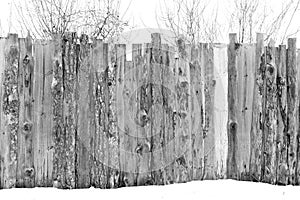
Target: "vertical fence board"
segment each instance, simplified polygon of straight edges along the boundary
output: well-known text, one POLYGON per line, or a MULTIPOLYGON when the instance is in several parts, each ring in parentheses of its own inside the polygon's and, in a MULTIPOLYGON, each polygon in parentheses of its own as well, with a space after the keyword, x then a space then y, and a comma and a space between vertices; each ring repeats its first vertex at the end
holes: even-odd
POLYGON ((252 122, 253 102, 253 98, 255 79, 255 45, 248 45, 250 46, 246 46, 245 57, 245 65, 246 67, 244 76, 245 78, 244 82, 245 89, 244 87, 243 111, 242 115, 244 123, 242 125, 244 134, 244 138, 241 140, 245 142, 244 143, 243 148, 244 146, 244 155, 242 156, 243 160, 242 164, 243 172, 241 176, 243 180, 249 180, 250 161, 251 147, 251 134, 252 122))
POLYGON ((143 62, 138 69, 138 76, 139 78, 138 87, 140 91, 138 103, 139 105, 138 120, 141 125, 139 135, 140 141, 138 141, 138 146, 136 152, 140 155, 138 161, 139 169, 138 167, 137 185, 148 185, 152 183, 151 174, 151 146, 150 142, 151 136, 151 126, 149 121, 151 117, 150 110, 151 106, 151 84, 148 83, 151 82, 150 60, 151 52, 151 47, 150 43, 145 43, 143 49, 144 47, 143 62))
POLYGON ((124 146, 120 146, 122 152, 124 151, 125 160, 124 166, 122 162, 121 164, 125 167, 121 169, 124 174, 123 180, 123 185, 128 186, 133 186, 135 183, 135 172, 137 163, 136 162, 135 149, 137 145, 137 134, 138 130, 134 120, 135 120, 135 116, 137 111, 137 102, 136 97, 137 93, 136 88, 137 90, 136 77, 136 70, 138 47, 134 45, 132 47, 132 53, 133 63, 127 62, 125 57, 126 51, 125 44, 122 48, 122 54, 119 56, 123 63, 124 71, 124 87, 122 92, 124 101, 124 130, 120 130, 124 141, 124 146))
POLYGON ((17 162, 17 154, 18 148, 17 143, 18 139, 19 119, 19 107, 20 103, 19 98, 18 77, 19 65, 19 53, 18 34, 9 34, 5 44, 5 69, 3 75, 2 83, 3 91, 1 100, 2 102, 2 111, 3 113, 1 121, 3 120, 2 127, 3 141, 8 147, 1 149, 3 150, 2 155, 3 164, 1 167, 3 176, 2 180, 2 184, 3 188, 11 188, 16 186, 17 162))
MULTIPOLYGON (((104 57, 106 61, 104 64, 107 69, 108 77, 107 81, 108 93, 108 102, 109 100, 107 117, 108 119, 108 130, 110 137, 108 137, 109 147, 111 153, 110 156, 110 164, 109 162, 111 178, 110 183, 111 181, 110 187, 115 188, 124 185, 120 179, 120 160, 119 151, 120 153, 119 138, 121 133, 118 132, 117 119, 117 114, 118 110, 116 106, 116 94, 117 88, 116 82, 117 78, 112 60, 110 59, 111 57, 108 44, 105 44, 104 53, 104 57)), ((126 64, 126 47, 125 45, 122 46, 124 54, 123 52, 121 56, 123 62, 124 68, 126 64)))
POLYGON ((241 179, 244 173, 244 169, 243 165, 245 161, 244 159, 248 159, 245 150, 245 144, 249 141, 245 140, 247 135, 247 134, 243 129, 244 120, 243 115, 245 106, 244 103, 246 85, 245 80, 246 80, 245 73, 247 66, 246 67, 245 49, 245 45, 241 44, 237 44, 236 46, 236 50, 237 80, 236 84, 237 102, 236 116, 237 124, 237 133, 236 138, 237 142, 236 151, 236 162, 237 168, 236 166, 237 174, 236 172, 237 179, 241 179))
POLYGON ((133 135, 131 132, 130 137, 133 142, 131 150, 131 154, 134 158, 133 159, 135 163, 131 168, 130 172, 132 175, 133 180, 128 184, 133 185, 137 185, 138 181, 138 175, 140 167, 140 162, 141 156, 143 152, 143 141, 144 137, 142 134, 142 129, 144 125, 143 117, 144 117, 141 113, 141 108, 140 104, 141 92, 142 86, 140 82, 141 80, 140 74, 142 66, 143 57, 142 56, 142 44, 132 44, 132 63, 131 74, 133 82, 131 86, 132 88, 130 99, 131 100, 132 112, 130 116, 130 119, 134 129, 133 135))
POLYGON ((150 35, 152 40, 151 47, 151 51, 150 66, 152 74, 152 81, 150 83, 152 87, 151 109, 150 107, 151 117, 150 121, 151 125, 151 173, 152 179, 154 184, 160 185, 164 183, 164 167, 163 169, 164 164, 163 153, 164 145, 163 140, 164 142, 164 122, 163 117, 165 111, 163 107, 163 92, 162 94, 163 85, 162 68, 164 67, 162 63, 162 48, 160 34, 154 33, 150 35))
POLYGON ((33 145, 32 141, 34 132, 33 131, 33 104, 34 100, 33 95, 33 79, 34 75, 33 70, 32 47, 32 40, 29 36, 25 39, 19 39, 20 52, 19 71, 19 93, 20 101, 19 124, 18 147, 18 154, 17 187, 34 187, 34 174, 33 149, 33 145))
POLYGON ((3 102, 4 89, 3 85, 5 70, 5 50, 6 38, 0 38, 0 86, 0 189, 5 188, 6 172, 6 155, 8 146, 7 139, 8 138, 6 134, 5 135, 4 123, 4 119, 3 102))
POLYGON ((142 48, 142 44, 133 44, 132 47, 132 65, 133 77, 134 81, 132 86, 133 88, 132 94, 131 99, 132 97, 132 102, 133 110, 131 114, 130 119, 135 128, 135 135, 130 135, 133 140, 135 139, 132 136, 136 137, 136 141, 134 142, 133 147, 134 148, 132 153, 135 158, 136 169, 133 171, 131 171, 131 173, 135 173, 134 176, 134 180, 132 184, 137 185, 138 183, 138 179, 140 170, 141 158, 143 154, 143 139, 145 139, 144 135, 142 134, 142 130, 145 124, 145 116, 142 110, 140 103, 142 86, 143 87, 141 82, 142 76, 141 78, 141 73, 143 65, 142 48))
POLYGON ((211 44, 204 44, 204 49, 203 47, 204 53, 204 84, 205 112, 204 110, 205 121, 203 133, 204 143, 204 179, 216 179, 215 168, 215 163, 216 159, 215 154, 215 143, 214 145, 215 140, 214 119, 213 111, 214 107, 214 101, 215 87, 214 74, 213 51, 211 44))
POLYGON ((286 70, 286 46, 284 45, 280 45, 279 47, 278 58, 277 71, 278 101, 278 116, 277 139, 277 183, 279 184, 286 185, 288 182, 287 178, 288 178, 287 152, 287 93, 286 70))
POLYGON ((276 171, 275 167, 276 157, 276 143, 277 121, 277 69, 275 59, 276 50, 274 46, 274 41, 273 43, 272 39, 267 48, 265 57, 266 61, 265 77, 266 79, 266 95, 265 116, 264 125, 265 137, 265 141, 262 141, 265 143, 264 155, 265 170, 263 180, 266 182, 274 184, 276 180, 276 171))
POLYGON ((177 73, 178 71, 178 79, 175 87, 176 95, 178 103, 176 110, 176 133, 175 137, 178 142, 176 142, 176 163, 175 167, 178 167, 179 174, 176 178, 176 182, 186 182, 191 180, 191 170, 192 162, 190 154, 191 148, 191 144, 190 115, 190 110, 189 106, 190 106, 189 100, 190 90, 190 76, 188 54, 189 47, 184 44, 183 40, 178 40, 178 47, 179 55, 177 73))
POLYGON ((296 171, 297 141, 297 128, 299 124, 297 120, 299 116, 296 116, 298 107, 298 90, 297 79, 296 56, 296 38, 289 38, 288 41, 287 64, 287 120, 288 130, 287 134, 288 154, 289 180, 288 178, 289 184, 296 184, 296 179, 295 175, 296 171))
POLYGON ((192 148, 191 146, 192 154, 192 180, 200 180, 202 176, 203 160, 203 144, 202 123, 203 119, 202 118, 202 97, 203 93, 202 92, 203 80, 201 74, 202 72, 200 67, 202 63, 198 60, 201 59, 201 55, 202 50, 200 46, 191 48, 191 57, 190 70, 191 94, 190 98, 191 104, 190 110, 191 120, 191 136, 192 148))
POLYGON ((23 76, 25 72, 23 65, 23 59, 25 58, 26 52, 25 39, 23 38, 19 38, 18 41, 20 53, 19 58, 19 66, 20 66, 18 70, 18 92, 20 101, 19 108, 19 116, 18 141, 17 156, 16 187, 25 187, 25 160, 26 152, 25 154, 26 149, 25 138, 26 132, 23 128, 23 124, 25 123, 25 93, 24 78, 23 76))
POLYGON ((76 33, 68 33, 63 39, 62 49, 63 79, 63 117, 64 125, 63 132, 65 139, 64 143, 65 153, 65 178, 66 176, 65 185, 66 188, 75 188, 75 158, 76 140, 77 130, 76 117, 77 102, 75 98, 77 87, 76 80, 77 82, 76 57, 76 46, 77 38, 76 33))
POLYGON ((93 142, 93 171, 93 186, 99 188, 107 188, 109 184, 109 152, 107 140, 108 134, 108 127, 107 116, 108 100, 107 102, 108 94, 107 94, 108 90, 106 82, 107 76, 107 70, 105 65, 104 67, 104 43, 100 41, 96 40, 94 44, 93 54, 92 56, 93 62, 93 66, 94 80, 92 83, 92 87, 94 87, 95 109, 95 128, 93 142))
POLYGON ((228 178, 237 178, 237 150, 238 152, 237 146, 238 134, 238 129, 239 125, 237 119, 238 97, 238 91, 237 84, 238 86, 237 67, 237 63, 236 58, 237 54, 236 50, 237 50, 239 46, 236 42, 236 34, 230 34, 229 37, 230 41, 228 49, 228 126, 227 124, 228 132, 228 149, 227 170, 227 174, 228 178))
POLYGON ((227 50, 227 45, 216 45, 213 50, 214 56, 214 72, 213 70, 214 76, 214 101, 213 105, 214 113, 214 125, 213 123, 215 134, 215 144, 216 160, 215 165, 216 169, 216 174, 218 179, 227 177, 226 176, 227 149, 228 143, 227 125, 228 119, 228 101, 227 97, 228 91, 228 78, 227 67, 228 63, 227 50))
POLYGON ((170 184, 174 182, 174 171, 175 149, 175 141, 174 118, 174 113, 176 106, 176 97, 175 88, 176 74, 175 76, 176 71, 175 66, 174 51, 174 47, 166 45, 162 45, 163 55, 163 67, 162 71, 163 81, 163 91, 162 89, 163 97, 164 121, 164 131, 165 135, 164 144, 165 144, 164 151, 165 171, 165 175, 164 184, 170 184))
POLYGON ((64 94, 63 96, 64 88, 64 68, 62 59, 61 38, 57 37, 56 36, 55 41, 53 62, 53 77, 51 85, 53 101, 52 107, 53 115, 53 136, 54 144, 53 167, 53 186, 60 188, 66 188, 66 177, 65 170, 66 162, 65 139, 64 125, 63 112, 63 102, 64 94))
POLYGON ((243 45, 238 49, 237 61, 238 69, 237 67, 238 85, 238 101, 237 118, 238 124, 237 147, 238 151, 237 152, 237 173, 238 179, 245 180, 249 180, 249 173, 250 151, 250 142, 251 144, 250 136, 252 120, 253 92, 254 86, 255 64, 254 62, 255 58, 255 45, 243 45))
MULTIPOLYGON (((34 131, 34 158, 35 176, 35 180, 36 186, 45 186, 45 177, 44 170, 46 162, 44 161, 45 155, 45 151, 46 147, 45 147, 44 143, 47 139, 44 134, 43 127, 45 121, 43 119, 43 93, 44 95, 43 87, 44 89, 43 80, 45 75, 44 68, 44 64, 43 60, 44 60, 46 56, 44 52, 45 48, 43 48, 42 40, 34 45, 34 74, 37 76, 34 76, 34 89, 33 93, 34 97, 34 127, 33 125, 34 131)), ((48 92, 49 97, 50 96, 48 92)))
POLYGON ((80 50, 77 55, 78 62, 77 66, 78 74, 78 113, 77 111, 78 117, 77 144, 77 155, 76 159, 77 167, 76 171, 77 173, 77 184, 76 182, 78 188, 89 188, 91 185, 90 179, 91 149, 90 141, 92 133, 90 126, 90 119, 92 114, 89 109, 90 104, 90 100, 93 96, 91 93, 91 89, 88 84, 93 80, 90 80, 91 68, 90 57, 88 57, 90 54, 90 45, 88 42, 88 38, 86 35, 82 35, 80 39, 80 47, 79 45, 80 50))
POLYGON ((124 178, 126 179, 125 175, 126 167, 127 158, 126 145, 126 138, 127 134, 126 136, 125 122, 126 124, 125 118, 125 114, 126 110, 124 103, 124 99, 125 75, 126 51, 126 46, 124 45, 117 45, 116 48, 116 66, 117 64, 116 81, 117 85, 116 92, 117 97, 116 101, 117 109, 117 121, 118 133, 116 134, 120 134, 116 137, 116 140, 119 140, 119 152, 120 150, 119 159, 119 170, 121 174, 122 184, 123 186, 124 182, 124 178))
MULTIPOLYGON (((43 133, 43 140, 46 140, 46 143, 44 147, 46 152, 45 159, 46 166, 45 173, 44 178, 45 176, 45 185, 49 187, 53 187, 53 157, 54 151, 53 128, 53 111, 52 107, 53 103, 53 97, 51 94, 51 89, 53 78, 53 70, 54 62, 53 58, 55 49, 55 45, 53 41, 48 41, 43 47, 43 51, 44 65, 42 74, 39 77, 36 73, 35 76, 40 78, 38 79, 43 82, 43 85, 40 92, 42 97, 42 104, 43 108, 40 114, 42 123, 43 124, 41 133, 43 133)), ((37 133, 34 134, 37 135, 37 133)))
MULTIPOLYGON (((295 182, 298 186, 300 183, 300 126, 298 123, 297 128, 297 137, 296 142, 297 146, 296 165, 296 170, 295 174, 296 180, 295 182)), ((297 73, 297 86, 298 94, 297 111, 297 121, 299 124, 300 116, 299 118, 300 112, 300 103, 299 99, 300 89, 300 74, 298 71, 297 73)), ((298 69, 300 69, 300 49, 297 49, 296 62, 297 62, 296 67, 298 69)))
POLYGON ((262 68, 263 68, 262 60, 263 50, 263 34, 258 33, 256 37, 256 42, 255 65, 255 81, 253 99, 252 127, 251 130, 251 143, 250 166, 250 179, 254 181, 261 181, 262 157, 262 133, 263 135, 262 129, 263 115, 264 117, 263 108, 263 99, 264 85, 262 68))

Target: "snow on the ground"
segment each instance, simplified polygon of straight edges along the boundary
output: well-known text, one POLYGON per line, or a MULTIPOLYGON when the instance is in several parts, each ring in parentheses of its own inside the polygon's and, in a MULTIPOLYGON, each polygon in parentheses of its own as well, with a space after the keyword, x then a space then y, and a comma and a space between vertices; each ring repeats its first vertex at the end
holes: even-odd
POLYGON ((148 186, 130 187, 114 189, 105 189, 107 190, 93 188, 87 189, 63 190, 52 188, 14 189, 0 190, 0 200, 61 200, 59 199, 68 200, 88 200, 101 199, 110 200, 114 199, 123 200, 153 200, 162 199, 166 200, 170 199, 193 200, 191 199, 204 200, 218 199, 223 200, 227 199, 234 200, 256 200, 260 199, 267 200, 279 200, 294 199, 292 200, 300 199, 300 186, 276 186, 267 184, 229 180, 219 180, 215 181, 196 181, 185 183, 162 186, 148 186))

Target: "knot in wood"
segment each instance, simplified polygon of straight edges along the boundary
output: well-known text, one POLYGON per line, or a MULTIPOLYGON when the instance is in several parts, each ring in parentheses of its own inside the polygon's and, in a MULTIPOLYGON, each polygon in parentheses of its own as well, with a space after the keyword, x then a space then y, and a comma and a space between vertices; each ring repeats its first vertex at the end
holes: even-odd
POLYGON ((25 122, 23 125, 23 130, 26 132, 30 132, 32 128, 32 123, 30 122, 25 122))
POLYGON ((25 175, 26 177, 30 177, 30 178, 34 176, 34 169, 32 168, 26 168, 25 171, 25 175))
POLYGON ((27 54, 23 60, 23 64, 25 65, 29 64, 30 60, 29 56, 27 54))

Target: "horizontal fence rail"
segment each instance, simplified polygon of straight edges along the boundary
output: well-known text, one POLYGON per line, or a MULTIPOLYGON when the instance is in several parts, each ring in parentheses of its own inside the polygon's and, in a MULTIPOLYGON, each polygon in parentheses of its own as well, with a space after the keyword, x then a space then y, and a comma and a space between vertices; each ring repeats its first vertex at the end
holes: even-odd
POLYGON ((111 45, 98 40, 92 41, 85 35, 79 36, 74 33, 68 33, 62 38, 46 41, 41 40, 33 41, 30 37, 20 38, 15 34, 9 34, 7 38, 0 38, 0 188, 29 187, 86 188, 93 186, 99 188, 112 188, 141 185, 160 185, 185 182, 195 180, 222 179, 232 179, 262 182, 285 185, 300 185, 300 128, 299 124, 300 60, 300 52, 296 47, 296 39, 290 38, 287 45, 276 47, 272 41, 265 46, 263 34, 257 34, 256 44, 238 44, 236 34, 229 34, 230 44, 210 44, 202 43, 195 46, 187 45, 180 39, 175 47, 162 44, 160 35, 153 32, 151 43, 132 45, 132 61, 126 61, 126 46, 122 44, 111 45))

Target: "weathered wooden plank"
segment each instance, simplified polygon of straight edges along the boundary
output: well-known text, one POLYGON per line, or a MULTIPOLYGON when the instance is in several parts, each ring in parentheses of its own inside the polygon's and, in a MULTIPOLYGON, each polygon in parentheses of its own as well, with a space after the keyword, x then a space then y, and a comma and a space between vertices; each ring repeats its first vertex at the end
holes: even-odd
POLYGON ((151 36, 152 43, 151 44, 151 53, 150 62, 151 74, 152 78, 150 83, 151 85, 151 96, 152 96, 151 100, 151 104, 149 110, 151 116, 150 120, 151 126, 151 173, 152 179, 154 184, 160 185, 164 183, 164 168, 163 151, 164 145, 163 140, 164 142, 164 132, 163 127, 164 125, 163 120, 163 116, 165 111, 163 107, 163 100, 162 91, 163 85, 162 68, 164 67, 162 61, 162 57, 161 36, 157 33, 152 33, 151 36))
POLYGON ((277 139, 277 181, 276 179, 277 184, 284 185, 288 184, 288 179, 287 181, 288 176, 287 153, 287 92, 286 69, 286 57, 287 53, 286 49, 286 45, 280 45, 278 52, 278 60, 276 65, 277 67, 277 76, 278 104, 278 116, 277 139))
POLYGON ((20 55, 20 62, 22 66, 19 69, 19 87, 20 107, 19 120, 18 149, 18 153, 17 157, 18 161, 17 180, 17 187, 34 187, 34 175, 33 144, 32 142, 33 138, 33 104, 34 100, 33 95, 33 80, 34 74, 33 68, 32 45, 32 38, 28 35, 26 39, 19 39, 20 55))
MULTIPOLYGON (((45 48, 42 46, 44 45, 42 41, 37 41, 34 46, 33 50, 34 58, 34 74, 37 75, 33 77, 34 81, 34 85, 33 92, 34 100, 33 104, 34 108, 33 131, 35 133, 33 139, 34 143, 33 147, 35 174, 35 186, 45 186, 45 164, 48 162, 44 162, 46 146, 45 145, 46 138, 44 134, 43 127, 45 121, 43 121, 43 96, 44 90, 43 92, 44 84, 43 86, 44 72, 44 60, 46 56, 44 52, 45 48)), ((49 96, 51 96, 50 94, 48 93, 49 96)))
POLYGON ((53 116, 53 130, 52 128, 53 134, 54 149, 53 160, 53 186, 60 188, 66 188, 66 175, 65 171, 66 161, 65 140, 66 140, 64 128, 64 121, 63 117, 64 105, 63 100, 64 102, 64 66, 62 62, 62 49, 61 47, 62 43, 61 39, 58 35, 53 43, 55 43, 54 50, 53 63, 53 77, 51 85, 51 89, 53 100, 52 106, 53 116))
POLYGON ((0 189, 4 188, 5 187, 6 161, 6 156, 8 149, 8 143, 7 139, 8 139, 7 135, 5 134, 4 123, 3 100, 2 102, 4 91, 3 82, 4 78, 5 66, 5 48, 6 38, 0 38, 0 86, 0 189))
POLYGON ((204 70, 204 97, 205 101, 204 114, 204 125, 203 129, 204 149, 204 164, 203 179, 210 180, 216 179, 215 169, 215 163, 216 159, 215 154, 215 143, 214 145, 215 140, 214 119, 213 107, 215 90, 214 72, 213 53, 213 47, 209 44, 204 44, 203 48, 204 66, 203 64, 204 70))
POLYGON ((143 59, 142 54, 142 44, 132 44, 132 65, 131 67, 132 73, 127 74, 131 76, 133 81, 131 86, 133 87, 131 91, 130 99, 132 108, 130 117, 130 121, 132 125, 134 130, 129 136, 133 142, 131 150, 131 154, 134 158, 135 164, 133 168, 130 168, 130 173, 134 173, 131 177, 135 180, 132 180, 127 184, 132 185, 138 185, 138 179, 140 166, 140 162, 143 149, 143 140, 146 138, 142 135, 143 123, 143 117, 138 115, 141 111, 140 98, 141 100, 141 78, 140 73, 142 70, 143 59))
POLYGON ((288 153, 288 169, 289 167, 288 183, 294 185, 296 182, 296 170, 297 144, 297 128, 299 124, 298 119, 297 113, 298 103, 299 102, 298 97, 297 73, 298 73, 296 66, 296 38, 289 38, 288 41, 287 64, 287 72, 286 70, 287 76, 287 125, 288 129, 287 133, 288 153))
POLYGON ((63 127, 65 158, 65 176, 66 178, 64 187, 69 188, 75 188, 75 148, 76 143, 77 131, 76 116, 77 102, 75 98, 77 87, 76 81, 77 81, 76 56, 76 49, 77 37, 76 33, 68 33, 63 37, 62 48, 62 52, 63 88, 63 123, 64 121, 63 127))
POLYGON ((144 52, 142 61, 141 65, 138 69, 138 75, 139 79, 138 84, 139 84, 138 89, 140 93, 138 102, 139 106, 139 110, 137 114, 138 122, 140 125, 140 131, 138 136, 140 139, 137 146, 136 151, 139 155, 138 164, 139 165, 138 172, 137 181, 137 185, 148 185, 152 184, 151 171, 150 165, 151 163, 151 125, 150 121, 151 117, 150 111, 151 105, 151 91, 152 85, 150 84, 152 79, 151 74, 150 62, 151 50, 151 44, 147 42, 144 46, 144 52))
POLYGON ((90 119, 93 114, 90 109, 91 102, 89 100, 93 95, 91 91, 92 88, 89 88, 89 85, 92 80, 89 79, 91 75, 91 65, 90 51, 91 53, 90 45, 88 42, 88 35, 82 35, 80 39, 80 46, 76 47, 81 49, 77 51, 78 61, 77 65, 78 81, 78 113, 77 111, 78 117, 77 139, 76 160, 77 165, 76 174, 77 178, 76 187, 79 188, 88 188, 91 186, 90 177, 91 167, 90 169, 91 159, 90 155, 91 153, 91 147, 90 143, 92 134, 90 125, 91 127, 90 119))
MULTIPOLYGON (((109 50, 107 42, 103 47, 103 66, 105 70, 106 76, 107 77, 105 83, 107 86, 107 127, 107 131, 106 137, 108 146, 109 160, 108 166, 109 172, 108 171, 109 177, 109 183, 108 187, 112 188, 119 187, 123 184, 120 181, 120 158, 119 154, 120 150, 119 141, 119 137, 121 133, 118 130, 117 117, 118 107, 116 106, 117 98, 117 75, 114 66, 114 61, 109 63, 109 50)), ((124 71, 126 59, 126 46, 121 44, 122 51, 118 54, 119 50, 117 47, 117 59, 122 60, 122 67, 124 71)), ((118 68, 118 63, 117 66, 118 68)))
POLYGON ((191 169, 192 164, 191 149, 191 138, 190 109, 189 105, 190 87, 190 70, 188 58, 188 49, 185 44, 183 40, 178 40, 177 44, 178 52, 179 59, 177 59, 177 81, 175 86, 175 90, 176 94, 177 104, 175 112, 176 116, 176 122, 175 131, 176 143, 175 148, 176 158, 174 167, 179 168, 175 175, 175 182, 186 182, 191 180, 191 169))
POLYGON ((237 177, 240 180, 249 180, 249 173, 250 151, 250 136, 252 120, 253 93, 254 87, 255 65, 254 61, 255 59, 255 46, 251 44, 242 44, 237 50, 237 83, 237 120, 238 124, 237 131, 237 177))
POLYGON ((227 68, 228 64, 227 49, 227 45, 218 44, 214 46, 213 51, 214 55, 213 59, 214 67, 213 71, 214 89, 214 100, 213 105, 214 125, 213 123, 215 134, 215 146, 216 160, 214 164, 215 168, 216 178, 218 179, 222 179, 226 177, 226 166, 228 146, 227 124, 228 120, 228 101, 227 97, 228 91, 228 72, 227 68))
POLYGON ((260 181, 262 177, 261 175, 262 167, 262 159, 263 157, 262 152, 262 139, 263 131, 262 127, 264 114, 263 111, 263 102, 264 86, 264 82, 263 75, 264 77, 263 62, 262 56, 264 51, 263 47, 263 34, 258 33, 256 37, 256 42, 255 65, 255 81, 253 99, 252 127, 251 128, 251 143, 250 166, 250 176, 251 180, 256 181, 260 181))
MULTIPOLYGON (((297 133, 297 147, 296 166, 296 170, 295 174, 296 178, 296 184, 299 185, 300 183, 300 129, 299 125, 298 123, 297 133)), ((300 49, 297 49, 297 61, 296 59, 297 64, 296 68, 299 69, 300 67, 300 49)), ((300 74, 298 71, 297 75, 297 79, 298 95, 300 94, 300 74)), ((297 106, 297 115, 298 117, 297 120, 299 124, 299 122, 300 107, 298 106, 297 106)), ((300 102, 298 99, 298 104, 299 106, 300 102)))
POLYGON ((119 130, 119 134, 122 134, 122 139, 124 142, 122 146, 120 146, 120 151, 124 151, 125 160, 121 159, 126 163, 119 163, 124 167, 122 170, 123 175, 121 181, 123 186, 131 186, 136 185, 136 179, 137 159, 135 151, 137 147, 137 140, 138 128, 136 123, 137 103, 137 94, 138 86, 136 82, 137 78, 136 73, 137 73, 136 68, 138 64, 138 60, 141 55, 141 46, 133 44, 132 47, 132 54, 133 62, 126 61, 126 49, 125 45, 120 46, 121 50, 121 54, 118 55, 119 59, 123 59, 122 63, 124 70, 124 88, 122 88, 123 101, 124 109, 124 130, 119 130))
POLYGON ((264 158, 264 168, 265 166, 263 181, 269 183, 275 184, 276 178, 276 170, 275 166, 276 158, 276 143, 277 121, 277 69, 275 61, 275 52, 276 50, 274 46, 274 41, 271 40, 265 52, 265 79, 266 84, 265 111, 264 130, 265 140, 263 141, 264 145, 264 149, 263 150, 264 154, 263 160, 264 158))
MULTIPOLYGON (((36 115, 41 116, 42 129, 38 133, 43 135, 41 135, 41 141, 45 141, 45 145, 43 146, 45 155, 41 156, 45 160, 40 164, 45 164, 45 168, 43 177, 45 186, 52 187, 53 185, 53 155, 54 151, 53 128, 53 121, 54 119, 52 107, 53 103, 53 97, 51 94, 51 89, 53 78, 53 68, 55 63, 53 59, 55 47, 54 41, 47 41, 43 46, 43 58, 44 66, 42 72, 40 72, 42 76, 33 76, 35 77, 39 77, 39 81, 44 84, 40 87, 39 98, 42 97, 42 112, 36 115)), ((36 131, 35 136, 36 138, 37 133, 36 131)))
POLYGON ((19 124, 18 133, 17 154, 17 162, 16 187, 24 188, 25 186, 25 151, 26 149, 25 138, 26 130, 25 132, 23 128, 23 124, 25 121, 25 97, 24 78, 23 76, 25 72, 23 65, 23 59, 25 58, 26 54, 25 40, 24 38, 20 38, 18 39, 19 47, 19 62, 21 67, 18 70, 18 92, 20 101, 19 108, 19 120, 18 118, 19 124))
POLYGON ((2 111, 1 115, 2 141, 1 158, 2 162, 1 169, 2 188, 11 188, 16 186, 17 164, 17 146, 19 123, 19 103, 20 105, 19 96, 18 72, 19 66, 19 53, 18 34, 9 34, 6 40, 4 49, 5 61, 4 65, 4 69, 2 81, 2 96, 1 100, 2 102, 1 107, 2 111))
POLYGON ((250 180, 249 174, 250 168, 251 141, 252 116, 253 108, 253 98, 255 79, 254 81, 255 75, 255 46, 256 45, 252 44, 250 45, 246 45, 245 48, 245 59, 244 82, 244 93, 242 111, 242 116, 243 120, 242 129, 244 133, 242 138, 241 139, 243 145, 242 146, 244 150, 244 154, 241 157, 243 160, 240 167, 241 177, 244 180, 250 180))
POLYGON ((228 49, 228 123, 227 127, 228 131, 228 148, 227 171, 227 177, 235 179, 237 178, 237 151, 238 151, 237 147, 237 143, 238 125, 237 117, 238 109, 238 88, 237 63, 236 57, 237 55, 237 49, 239 48, 239 44, 237 44, 237 39, 236 34, 230 34, 229 37, 230 41, 228 49))
POLYGON ((163 102, 162 100, 163 106, 163 129, 164 137, 162 150, 164 163, 163 162, 164 170, 164 184, 168 184, 173 183, 174 179, 174 164, 175 156, 174 152, 175 144, 174 131, 173 114, 176 106, 175 82, 176 81, 175 77, 174 48, 169 46, 163 43, 161 51, 162 55, 162 92, 163 102))
POLYGON ((104 43, 100 41, 96 40, 93 49, 92 53, 94 80, 92 83, 92 87, 94 87, 95 111, 95 129, 93 141, 93 173, 92 184, 94 187, 107 188, 109 181, 109 173, 108 169, 109 165, 109 156, 107 140, 106 138, 108 133, 107 130, 108 126, 107 117, 107 86, 105 81, 107 77, 106 69, 104 65, 104 56, 103 51, 104 47, 104 43))
MULTIPOLYGON (((191 131, 191 137, 192 147, 191 145, 192 153, 192 180, 197 180, 197 176, 199 181, 200 177, 199 173, 200 161, 201 157, 199 155, 199 150, 200 142, 199 138, 201 137, 200 135, 202 131, 201 128, 201 113, 200 109, 201 103, 201 98, 198 99, 199 90, 201 87, 200 75, 201 73, 200 66, 198 60, 199 49, 197 48, 193 45, 191 48, 191 53, 190 51, 191 56, 190 63, 190 98, 190 105, 191 111, 190 109, 191 131)), ((201 91, 200 89, 200 93, 201 95, 201 91)))

